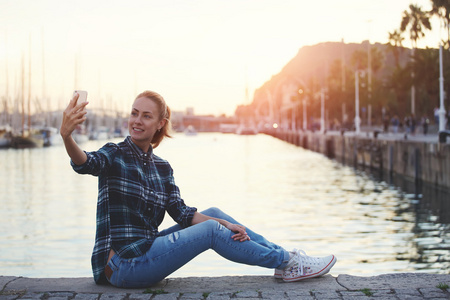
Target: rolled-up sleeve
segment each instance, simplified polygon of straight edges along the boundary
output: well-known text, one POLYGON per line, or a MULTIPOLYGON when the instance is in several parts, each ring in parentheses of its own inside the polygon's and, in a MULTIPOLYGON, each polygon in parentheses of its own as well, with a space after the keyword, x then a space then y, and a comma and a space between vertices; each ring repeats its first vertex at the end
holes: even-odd
POLYGON ((117 145, 112 143, 108 143, 97 151, 91 152, 85 152, 87 156, 87 159, 85 163, 81 165, 77 165, 73 163, 73 161, 70 162, 72 167, 74 171, 80 174, 88 174, 92 175, 97 176, 109 168, 114 158, 115 154, 118 149, 117 145))
POLYGON ((178 224, 184 228, 188 227, 192 224, 192 220, 196 211, 198 209, 194 207, 190 207, 185 205, 183 199, 179 199, 182 201, 177 201, 175 205, 171 205, 168 210, 169 213, 172 217, 178 224))
POLYGON ((169 182, 170 189, 169 196, 169 201, 167 211, 174 221, 184 228, 188 227, 192 224, 192 220, 194 215, 198 208, 187 206, 184 201, 181 197, 179 189, 174 180, 173 174, 171 174, 169 182))

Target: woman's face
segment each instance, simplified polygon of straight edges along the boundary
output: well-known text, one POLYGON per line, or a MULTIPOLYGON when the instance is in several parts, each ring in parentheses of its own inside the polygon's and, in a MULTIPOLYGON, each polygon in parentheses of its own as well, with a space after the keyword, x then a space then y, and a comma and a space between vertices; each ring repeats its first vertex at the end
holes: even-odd
POLYGON ((128 125, 129 132, 131 137, 132 141, 144 151, 147 152, 156 131, 162 128, 165 124, 165 120, 159 120, 160 112, 158 106, 154 101, 146 97, 140 97, 135 100, 132 106, 132 110, 129 118, 128 125))

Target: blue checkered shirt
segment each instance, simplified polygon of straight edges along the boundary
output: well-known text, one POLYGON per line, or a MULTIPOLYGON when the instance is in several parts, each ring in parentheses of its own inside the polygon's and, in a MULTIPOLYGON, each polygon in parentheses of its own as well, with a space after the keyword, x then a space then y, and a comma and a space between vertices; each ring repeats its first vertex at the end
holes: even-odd
POLYGON ((152 147, 147 154, 134 144, 129 136, 123 142, 116 144, 110 142, 97 151, 87 153, 87 161, 82 165, 78 166, 71 162, 72 167, 77 173, 97 176, 99 180, 96 225, 96 237, 91 261, 95 283, 104 283, 106 279, 104 274, 104 270, 110 250, 113 249, 120 257, 131 258, 140 256, 147 252, 158 235, 158 227, 162 222, 166 211, 179 224, 184 228, 190 226, 196 208, 186 206, 180 196, 180 192, 174 181, 173 170, 168 162, 153 154, 152 147))

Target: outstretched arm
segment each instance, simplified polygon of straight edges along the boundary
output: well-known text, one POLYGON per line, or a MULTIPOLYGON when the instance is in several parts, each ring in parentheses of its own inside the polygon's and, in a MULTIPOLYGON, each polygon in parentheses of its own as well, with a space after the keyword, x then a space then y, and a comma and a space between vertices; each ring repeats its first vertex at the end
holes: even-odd
POLYGON ((250 240, 250 238, 247 234, 246 232, 246 228, 244 226, 237 224, 233 224, 225 220, 211 217, 208 216, 200 213, 199 212, 195 212, 191 224, 193 225, 209 220, 214 220, 218 222, 230 230, 235 233, 232 237, 234 240, 244 242, 242 241, 250 240))
POLYGON ((78 125, 82 124, 86 119, 86 110, 84 109, 88 102, 84 102, 80 104, 76 104, 80 95, 75 94, 63 114, 63 119, 60 130, 61 135, 67 152, 73 163, 77 165, 82 165, 87 159, 87 157, 83 150, 79 147, 71 135, 78 125))

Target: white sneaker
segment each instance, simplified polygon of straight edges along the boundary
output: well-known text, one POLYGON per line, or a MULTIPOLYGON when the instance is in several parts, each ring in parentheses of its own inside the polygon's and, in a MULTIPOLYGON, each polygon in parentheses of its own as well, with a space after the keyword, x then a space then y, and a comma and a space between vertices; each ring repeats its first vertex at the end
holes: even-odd
POLYGON ((328 273, 337 261, 336 257, 332 255, 324 257, 315 257, 307 256, 305 252, 301 250, 298 250, 289 262, 287 266, 283 271, 282 278, 285 282, 289 282, 298 281, 310 278, 318 277, 328 273))
POLYGON ((282 279, 284 270, 282 269, 275 269, 274 273, 274 277, 277 279, 282 279))
MULTIPOLYGON (((278 279, 282 279, 283 275, 284 269, 275 269, 274 272, 274 278, 278 279)), ((288 252, 291 254, 291 257, 294 257, 297 252, 297 250, 295 249, 291 251, 288 252)))

